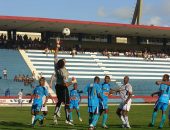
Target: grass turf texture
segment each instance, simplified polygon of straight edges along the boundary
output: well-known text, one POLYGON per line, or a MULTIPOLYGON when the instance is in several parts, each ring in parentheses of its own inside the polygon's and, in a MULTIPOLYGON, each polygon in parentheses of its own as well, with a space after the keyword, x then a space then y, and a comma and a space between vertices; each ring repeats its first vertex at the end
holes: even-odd
MULTIPOLYGON (((70 126, 66 124, 65 123, 65 116, 63 106, 62 108, 62 112, 61 116, 62 116, 58 121, 59 125, 54 125, 53 122, 53 117, 54 107, 48 107, 49 111, 48 116, 47 114, 46 126, 42 127, 40 127, 37 125, 33 128, 30 127, 31 118, 30 111, 30 107, 25 107, 21 108, 17 107, 0 107, 0 130, 30 130, 35 129, 48 130, 57 130, 55 129, 62 130, 68 129, 71 130, 87 130, 88 128, 88 118, 87 107, 83 106, 80 108, 81 116, 84 122, 79 122, 78 118, 74 110, 74 113, 73 111, 74 126, 70 126)), ((147 106, 132 106, 132 108, 130 112, 129 113, 129 119, 132 129, 137 130, 149 129, 153 130, 158 128, 158 125, 161 119, 161 112, 159 112, 157 118, 156 123, 154 128, 149 128, 148 125, 151 120, 152 110, 153 112, 153 106, 149 106, 145 105, 147 106)), ((121 122, 115 113, 116 111, 117 106, 110 106, 109 109, 109 115, 107 124, 109 127, 109 129, 120 130, 124 128, 120 128, 121 122)), ((168 125, 168 120, 169 119, 167 118, 163 129, 168 130, 170 129, 168 125)), ((97 125, 97 130, 101 130, 101 123, 102 119, 101 117, 97 125)), ((167 117, 168 117, 168 113, 167 112, 167 117)))

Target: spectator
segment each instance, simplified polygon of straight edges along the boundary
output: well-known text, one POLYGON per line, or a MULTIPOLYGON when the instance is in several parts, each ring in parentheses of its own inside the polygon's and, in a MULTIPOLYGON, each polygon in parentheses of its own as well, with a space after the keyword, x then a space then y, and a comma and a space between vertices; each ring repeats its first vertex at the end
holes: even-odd
POLYGON ((32 78, 35 80, 36 79, 34 70, 32 73, 32 78))
POLYGON ((18 94, 18 103, 19 105, 20 103, 22 108, 22 103, 23 101, 22 102, 23 94, 23 90, 22 88, 18 94))
POLYGON ((6 67, 3 71, 4 80, 5 79, 7 79, 7 71, 6 67))
POLYGON ((47 46, 44 51, 44 52, 46 55, 47 57, 49 53, 50 52, 47 46))
POLYGON ((73 57, 78 54, 77 53, 77 52, 75 48, 73 48, 71 52, 72 57, 73 57))
POLYGON ((8 89, 10 88, 6 89, 5 93, 5 97, 10 97, 10 89, 8 89))
POLYGON ((18 82, 18 78, 16 74, 13 81, 15 82, 18 82))

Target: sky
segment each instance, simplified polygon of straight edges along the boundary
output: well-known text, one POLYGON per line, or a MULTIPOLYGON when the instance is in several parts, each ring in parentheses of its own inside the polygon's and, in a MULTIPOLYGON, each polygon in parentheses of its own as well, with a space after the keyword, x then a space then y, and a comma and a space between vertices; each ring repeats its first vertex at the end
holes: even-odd
MULTIPOLYGON (((135 8, 136 0, 0 0, 0 15, 11 16, 19 16, 42 17, 48 18, 67 19, 76 20, 89 21, 107 22, 116 23, 131 23, 131 18, 132 20, 134 10, 135 8)), ((142 9, 141 24, 146 25, 151 25, 151 24, 159 26, 170 26, 170 0, 143 0, 142 9)))

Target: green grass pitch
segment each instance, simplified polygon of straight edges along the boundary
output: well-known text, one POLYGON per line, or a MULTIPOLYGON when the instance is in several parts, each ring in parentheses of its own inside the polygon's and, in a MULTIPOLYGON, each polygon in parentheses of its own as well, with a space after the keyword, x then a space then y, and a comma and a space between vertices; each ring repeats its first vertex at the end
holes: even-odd
MULTIPOLYGON (((0 130, 32 130, 33 128, 30 127, 31 118, 30 111, 30 107, 22 107, 24 108, 16 107, 0 107, 0 130)), ((80 109, 82 120, 83 118, 83 122, 79 122, 76 114, 75 111, 73 112, 74 126, 68 126, 65 122, 65 115, 62 106, 62 110, 61 119, 58 120, 59 125, 54 125, 53 122, 53 117, 54 107, 49 107, 49 114, 47 115, 46 126, 42 127, 39 127, 37 123, 34 129, 36 130, 63 130, 67 129, 72 130, 87 130, 88 128, 88 118, 87 107, 83 106, 82 105, 80 109)), ((151 120, 152 110, 153 112, 153 106, 147 105, 141 105, 139 106, 132 106, 131 110, 129 113, 129 119, 132 129, 137 130, 142 130, 146 129, 150 130, 157 129, 159 123, 161 119, 161 112, 158 113, 158 115, 155 126, 154 128, 148 128, 148 125, 151 120)), ((120 130, 124 128, 120 128, 121 122, 115 113, 117 106, 110 106, 109 109, 109 116, 107 124, 109 127, 109 129, 120 130)), ((168 124, 168 114, 167 112, 167 117, 165 125, 163 129, 168 130, 170 129, 169 125, 168 124)), ((97 130, 102 130, 101 125, 101 117, 97 125, 97 130)))

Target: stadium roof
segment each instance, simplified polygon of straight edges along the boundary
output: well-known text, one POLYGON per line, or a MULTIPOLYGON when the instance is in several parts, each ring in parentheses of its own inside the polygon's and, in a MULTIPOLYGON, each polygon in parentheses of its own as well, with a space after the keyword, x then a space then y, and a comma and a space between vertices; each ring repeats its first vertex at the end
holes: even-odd
POLYGON ((16 29, 17 31, 30 32, 43 32, 47 31, 56 32, 61 32, 64 27, 66 27, 70 28, 71 32, 74 33, 78 33, 97 34, 107 34, 119 36, 138 36, 147 37, 166 38, 170 38, 170 27, 149 26, 143 25, 133 25, 129 24, 113 23, 98 22, 86 21, 71 20, 57 19, 46 18, 30 17, 9 16, 8 16, 0 16, 0 30, 4 30, 3 31, 16 29))

